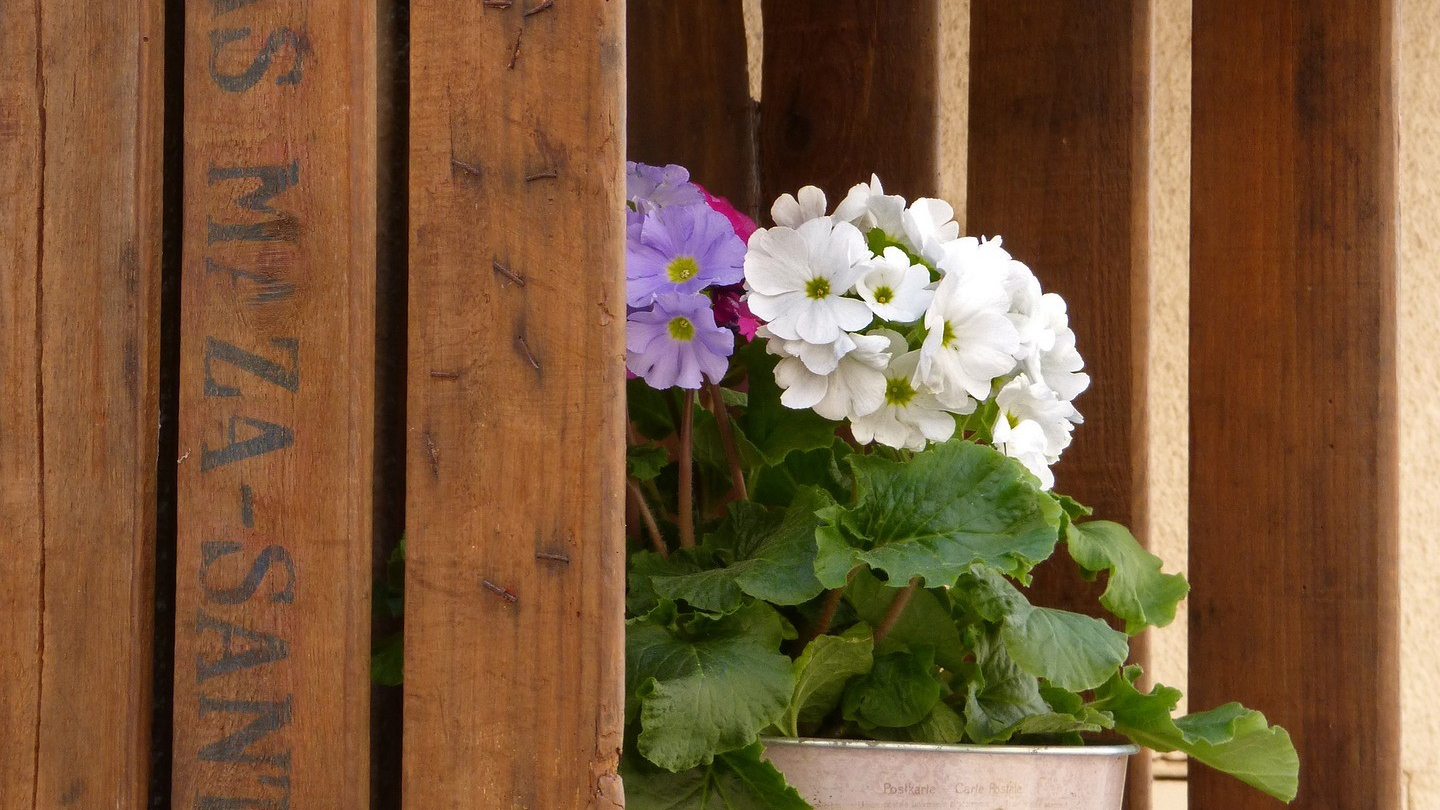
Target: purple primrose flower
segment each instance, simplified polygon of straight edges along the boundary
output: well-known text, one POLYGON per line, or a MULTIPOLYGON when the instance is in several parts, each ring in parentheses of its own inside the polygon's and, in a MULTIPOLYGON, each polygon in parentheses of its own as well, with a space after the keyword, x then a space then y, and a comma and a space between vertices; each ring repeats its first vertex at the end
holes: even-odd
POLYGON ((699 204, 705 202, 700 188, 689 180, 689 171, 682 166, 672 164, 662 167, 627 161, 626 184, 626 198, 636 209, 644 214, 663 207, 699 204))
POLYGON ((626 360, 628 369, 656 390, 677 387, 696 390, 702 386, 702 376, 717 384, 727 371, 728 359, 734 350, 735 333, 716 325, 709 298, 704 295, 664 293, 657 297, 652 308, 632 312, 627 319, 626 360))
POLYGON ((633 225, 627 229, 627 304, 644 308, 657 295, 667 293, 698 293, 713 285, 736 284, 744 278, 745 244, 735 233, 726 217, 703 204, 662 208, 645 215, 637 232, 633 225))

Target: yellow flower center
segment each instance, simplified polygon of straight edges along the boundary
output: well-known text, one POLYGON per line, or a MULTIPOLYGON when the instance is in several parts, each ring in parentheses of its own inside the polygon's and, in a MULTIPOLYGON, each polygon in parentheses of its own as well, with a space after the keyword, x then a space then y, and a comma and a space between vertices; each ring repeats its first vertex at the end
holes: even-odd
POLYGON ((694 278, 700 271, 697 261, 691 256, 680 256, 671 260, 667 266, 667 276, 672 283, 679 284, 694 278))
POLYGON ((894 293, 892 289, 885 286, 875 288, 873 296, 877 304, 890 304, 894 297, 894 293))
POLYGON ((897 406, 907 406, 917 393, 907 378, 888 378, 885 393, 886 404, 897 406))
POLYGON ((826 298, 831 294, 831 286, 828 278, 818 277, 807 281, 806 286, 806 293, 807 297, 817 300, 826 298))
POLYGON ((695 330, 693 323, 687 318, 680 316, 672 319, 668 325, 668 332, 672 339, 683 342, 689 342, 694 338, 695 330))

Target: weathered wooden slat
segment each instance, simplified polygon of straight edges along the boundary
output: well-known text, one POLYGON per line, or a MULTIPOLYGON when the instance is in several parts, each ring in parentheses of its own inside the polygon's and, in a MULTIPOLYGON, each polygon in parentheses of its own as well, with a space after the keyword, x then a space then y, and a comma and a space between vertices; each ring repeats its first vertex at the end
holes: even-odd
POLYGON ((834 204, 847 189, 877 173, 888 192, 913 198, 938 193, 938 33, 940 0, 765 0, 763 7, 764 44, 760 138, 762 210, 778 195, 809 184, 821 187, 834 204))
MULTIPOLYGON (((1034 269, 1047 289, 1063 295, 1093 384, 1076 403, 1086 418, 1056 469, 1057 488, 1096 508, 1097 516, 1122 522, 1144 541, 1147 527, 1146 365, 1148 278, 1148 0, 1122 2, 1055 0, 1015 3, 1004 0, 973 0, 971 7, 971 75, 967 234, 1003 237, 1006 248, 1034 269)), ((1084 582, 1064 555, 1039 570, 1032 600, 1096 614, 1101 584, 1084 582)), ((1150 806, 1149 755, 1143 752, 1130 760, 1127 806, 1135 810, 1150 806)), ((1144 663, 1147 646, 1143 635, 1132 640, 1132 659, 1144 663)))
POLYGON ((627 18, 627 158, 653 164, 679 163, 690 169, 693 177, 713 193, 726 197, 740 210, 754 213, 758 202, 758 167, 756 161, 756 110, 750 95, 743 0, 629 0, 627 18))
POLYGON ((0 454, 0 648, 8 652, 0 657, 0 728, 6 729, 7 743, 0 747, 0 810, 33 810, 34 800, 42 618, 42 584, 41 439, 38 338, 40 208, 43 158, 38 16, 35 4, 6 3, 0 6, 0 24, 5 46, 0 52, 0 188, 6 189, 7 203, 0 214, 0 306, 0 454))
POLYGON ((6 651, 0 667, 0 724, 7 738, 0 750, 0 809, 71 806, 142 809, 147 793, 158 392, 163 20, 159 1, 94 6, 75 3, 7 4, 0 12, 5 44, 0 60, 0 178, 8 196, 0 238, 0 516, 0 643, 6 651))
POLYGON ((175 703, 174 804, 194 808, 282 807, 363 808, 369 805, 368 673, 373 431, 375 204, 375 7, 346 0, 190 0, 186 14, 184 276, 183 281, 175 703))
POLYGON ((623 660, 623 294, 624 2, 581 0, 455 3, 414 0, 411 19, 411 247, 405 712, 405 805, 418 810, 439 807, 613 808, 621 802, 616 767, 621 745, 623 660))
MULTIPOLYGON (((1303 768, 1297 808, 1363 807, 1390 810, 1400 807, 1397 538, 1395 9, 1391 0, 1252 3, 1204 0, 1194 8, 1191 354, 1191 705, 1202 709, 1230 699, 1258 708, 1293 734, 1303 768)), ((1210 771, 1190 770, 1192 808, 1260 808, 1280 805, 1210 771)))

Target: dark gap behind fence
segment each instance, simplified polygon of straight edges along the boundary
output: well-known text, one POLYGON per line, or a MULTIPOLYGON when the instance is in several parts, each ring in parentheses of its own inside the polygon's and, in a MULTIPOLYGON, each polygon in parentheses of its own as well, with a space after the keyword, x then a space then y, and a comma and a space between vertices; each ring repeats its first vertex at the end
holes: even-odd
MULTIPOLYGON (((403 535, 405 519, 405 457, 408 299, 409 0, 381 0, 378 10, 377 130, 378 134, 376 332, 374 471, 374 569, 377 586, 385 578, 387 562, 403 535)), ((371 802, 373 810, 399 810, 401 803, 402 692, 399 687, 372 686, 371 719, 372 774, 371 802)), ((377 609, 371 632, 377 643, 399 631, 403 622, 377 609)))
POLYGON ((175 606, 177 530, 177 484, 181 276, 183 217, 184 0, 165 1, 165 44, 162 182, 162 244, 159 393, 160 427, 156 461, 157 465, 152 694, 152 737, 148 807, 152 810, 169 810, 172 805, 172 778, 175 606))

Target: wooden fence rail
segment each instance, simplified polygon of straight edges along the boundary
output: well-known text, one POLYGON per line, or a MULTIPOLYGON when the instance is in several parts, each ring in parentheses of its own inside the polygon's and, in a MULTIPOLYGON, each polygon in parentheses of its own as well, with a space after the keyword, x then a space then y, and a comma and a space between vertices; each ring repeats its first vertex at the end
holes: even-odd
MULTIPOLYGON (((0 807, 243 810, 623 807, 617 769, 623 709, 623 158, 686 163, 715 190, 763 216, 774 195, 816 182, 833 198, 875 170, 893 193, 937 193, 941 0, 764 0, 761 100, 751 100, 742 0, 376 0, 33 0, 0 7, 0 337, 0 807), (371 583, 406 530, 405 686, 370 699, 371 583)), ((1397 807, 1393 3, 1205 0, 1195 5, 1193 444, 1194 706, 1241 697, 1295 731, 1305 770, 1299 807, 1397 807)), ((1014 3, 972 0, 968 232, 1000 235, 1070 301, 1094 377, 1084 432, 1059 473, 1066 489, 1145 533, 1148 193, 1149 0, 1014 3)), ((1261 808, 1271 804, 1196 771, 1192 807, 1261 808)), ((1042 598, 1073 605, 1081 586, 1050 581, 1042 598)), ((1132 810, 1149 807, 1143 766, 1128 795, 1132 810)))

